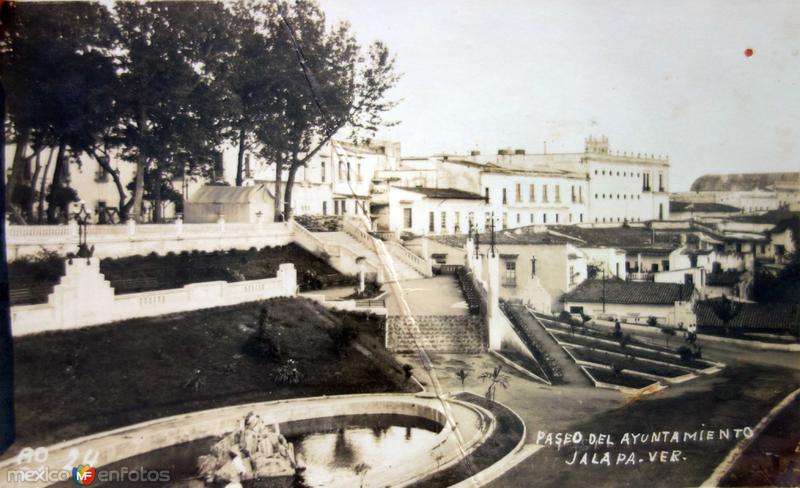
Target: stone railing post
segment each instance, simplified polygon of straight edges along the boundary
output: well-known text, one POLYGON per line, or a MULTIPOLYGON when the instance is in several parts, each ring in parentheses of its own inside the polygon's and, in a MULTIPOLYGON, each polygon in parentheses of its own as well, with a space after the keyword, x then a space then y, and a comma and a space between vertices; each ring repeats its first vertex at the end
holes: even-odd
POLYGON ((136 233, 136 222, 135 218, 131 217, 126 221, 126 223, 128 236, 134 236, 136 233))
POLYGON ((175 224, 175 230, 177 235, 179 236, 183 234, 183 222, 181 213, 176 215, 175 224))
POLYGON ((285 296, 295 296, 297 293, 297 274, 293 263, 284 263, 279 265, 279 269, 277 274, 279 279, 281 280, 282 291, 285 296))

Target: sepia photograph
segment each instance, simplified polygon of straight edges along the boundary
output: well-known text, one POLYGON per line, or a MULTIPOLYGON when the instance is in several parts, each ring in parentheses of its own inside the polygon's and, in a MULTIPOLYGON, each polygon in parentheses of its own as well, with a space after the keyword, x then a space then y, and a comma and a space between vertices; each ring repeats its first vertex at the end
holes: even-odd
POLYGON ((2 111, 0 266, 0 487, 331 488, 581 488, 800 487, 800 9, 794 0, 407 0, 0 0, 0 107, 2 111))

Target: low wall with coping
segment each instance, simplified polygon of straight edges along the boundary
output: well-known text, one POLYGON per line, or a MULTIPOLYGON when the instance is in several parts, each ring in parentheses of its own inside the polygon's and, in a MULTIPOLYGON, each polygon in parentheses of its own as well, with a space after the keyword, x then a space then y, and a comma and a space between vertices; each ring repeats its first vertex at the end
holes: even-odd
POLYGON ((12 334, 17 336, 55 330, 71 329, 123 320, 230 305, 282 296, 295 296, 297 292, 297 280, 294 265, 290 263, 280 264, 276 278, 227 283, 220 281, 189 284, 181 288, 117 295, 100 270, 98 257, 87 258, 75 258, 65 263, 65 274, 49 296, 46 304, 11 306, 12 334))
MULTIPOLYGON (((285 245, 293 242, 293 230, 289 223, 226 223, 222 221, 211 224, 185 224, 179 220, 168 224, 137 224, 132 220, 125 224, 113 225, 87 225, 87 240, 89 245, 94 247, 94 256, 101 258, 137 255, 176 253, 195 250, 208 252, 218 250, 259 248, 285 245)), ((79 228, 73 220, 67 225, 7 225, 7 260, 12 261, 20 257, 35 255, 43 249, 64 255, 77 251, 79 228)))

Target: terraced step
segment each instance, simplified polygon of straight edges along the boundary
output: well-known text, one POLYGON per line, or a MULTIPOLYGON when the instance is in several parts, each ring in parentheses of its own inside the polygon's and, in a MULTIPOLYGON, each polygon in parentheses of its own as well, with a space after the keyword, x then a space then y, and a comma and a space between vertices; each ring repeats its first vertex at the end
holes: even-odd
POLYGON ((411 317, 403 316, 388 316, 387 321, 387 349, 397 352, 413 351, 417 349, 417 343, 429 351, 437 352, 478 353, 485 350, 482 331, 482 320, 478 317, 466 315, 428 315, 411 317), (416 332, 417 342, 414 341, 416 332), (417 333, 414 324, 418 329, 417 333))

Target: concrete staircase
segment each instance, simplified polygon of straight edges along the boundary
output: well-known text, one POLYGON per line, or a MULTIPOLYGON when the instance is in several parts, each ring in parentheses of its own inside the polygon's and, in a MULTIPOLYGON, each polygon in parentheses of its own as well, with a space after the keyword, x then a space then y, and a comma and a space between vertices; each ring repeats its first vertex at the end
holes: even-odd
POLYGON ((417 351, 417 343, 427 351, 438 352, 463 353, 479 353, 485 350, 482 329, 482 321, 480 317, 465 315, 424 315, 411 317, 399 316, 387 316, 387 325, 386 346, 388 350, 396 352, 417 351), (414 341, 415 335, 414 323, 418 329, 416 333, 417 342, 414 341))
MULTIPOLYGON (((368 262, 380 268, 381 262, 374 250, 369 248, 361 242, 348 233, 343 231, 336 232, 314 232, 313 235, 324 243, 346 247, 357 254, 364 257, 368 262)), ((423 278, 423 276, 411 267, 399 259, 393 257, 392 261, 397 278, 399 281, 423 278)), ((390 275, 386 272, 384 272, 385 279, 389 279, 390 275)))

